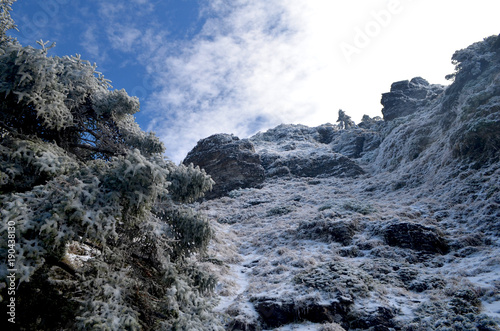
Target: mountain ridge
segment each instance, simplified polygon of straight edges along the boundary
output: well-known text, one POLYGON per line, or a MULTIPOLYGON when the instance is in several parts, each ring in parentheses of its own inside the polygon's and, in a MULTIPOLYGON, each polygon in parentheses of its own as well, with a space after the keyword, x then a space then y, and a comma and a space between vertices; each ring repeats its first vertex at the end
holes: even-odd
MULTIPOLYGON (((214 167, 205 169, 219 185, 226 185, 237 177, 238 183, 197 204, 197 208, 207 213, 217 233, 209 252, 222 264, 207 266, 219 274, 218 294, 222 300, 217 309, 227 317, 227 329, 232 330, 499 330, 500 316, 500 181, 500 36, 492 36, 455 53, 452 58, 455 65, 454 82, 448 87, 430 84, 420 77, 394 83, 382 99, 384 120, 366 117, 358 125, 347 128, 326 124, 312 128, 302 125, 282 125, 246 139, 230 138, 233 145, 224 156, 209 160, 214 167), (264 169, 262 179, 245 182, 241 169, 264 169), (217 177, 229 162, 232 166, 230 173, 217 177)), ((220 139, 220 134, 201 140, 197 145, 220 139)), ((223 143, 219 147, 227 151, 227 144, 223 143)), ((184 163, 196 161, 188 156, 184 163)))

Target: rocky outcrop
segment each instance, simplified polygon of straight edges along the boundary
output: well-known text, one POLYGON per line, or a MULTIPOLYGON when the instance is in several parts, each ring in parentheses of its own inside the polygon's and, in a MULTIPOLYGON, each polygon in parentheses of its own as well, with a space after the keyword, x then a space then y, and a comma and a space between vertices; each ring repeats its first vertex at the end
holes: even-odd
POLYGON ((353 302, 342 300, 335 300, 329 303, 319 303, 309 300, 305 302, 283 301, 279 299, 260 298, 254 300, 254 305, 264 324, 268 327, 273 328, 299 321, 308 321, 316 323, 341 323, 347 315, 353 302))
POLYGON ((349 157, 360 157, 372 142, 368 135, 362 136, 365 130, 353 128, 346 130, 340 130, 336 125, 326 124, 317 127, 309 127, 302 125, 282 125, 251 137, 250 141, 254 143, 257 151, 261 156, 263 166, 266 171, 266 175, 270 177, 291 175, 301 177, 326 177, 330 176, 343 177, 353 177, 364 174, 364 170, 354 161, 349 157), (336 151, 344 151, 347 155, 336 151), (347 135, 353 139, 346 139, 347 135))
POLYGON ((415 77, 410 81, 406 80, 393 83, 391 86, 390 92, 382 94, 382 98, 381 102, 384 107, 382 110, 384 120, 389 121, 399 117, 407 116, 416 112, 427 105, 445 90, 445 86, 434 84, 430 84, 424 79, 420 77, 415 77))
POLYGON ((331 141, 329 143, 330 148, 335 152, 354 159, 360 158, 367 154, 376 150, 380 144, 382 140, 379 132, 363 129, 359 127, 348 130, 342 130, 332 137, 331 141))
POLYGON ((389 225, 383 230, 386 243, 391 246, 397 246, 403 248, 407 248, 422 252, 444 254, 449 253, 449 248, 445 239, 436 229, 415 223, 407 222, 398 222, 389 225))
POLYGON ((363 169, 353 161, 347 157, 337 153, 330 152, 316 151, 310 151, 284 154, 264 153, 262 155, 263 165, 268 176, 275 176, 294 175, 300 177, 324 177, 328 176, 345 177, 353 177, 361 175, 365 173, 363 169))
MULTIPOLYGON (((241 288, 227 292, 227 300, 232 302, 226 312, 236 312, 229 329, 272 329, 287 325, 287 330, 305 326, 320 330, 331 330, 328 324, 340 325, 347 330, 432 330, 453 328, 467 330, 497 330, 500 317, 498 310, 498 265, 500 229, 500 77, 500 36, 494 36, 457 53, 452 57, 457 67, 454 83, 444 92, 442 86, 430 84, 420 78, 395 83, 383 99, 385 120, 366 117, 357 126, 346 129, 330 124, 313 127, 298 125, 281 125, 248 139, 253 143, 268 177, 286 175, 286 178, 268 178, 260 190, 242 190, 229 199, 209 201, 202 207, 211 211, 241 253, 240 264, 231 254, 227 259, 232 271, 223 284, 242 284, 241 288), (343 178, 360 166, 368 173, 353 179, 343 178)), ((221 242, 214 255, 225 250, 228 242, 221 242)))
POLYGON ((368 311, 361 311, 352 309, 353 302, 344 298, 340 298, 332 301, 319 303, 310 299, 303 302, 297 302, 293 300, 284 301, 279 299, 260 298, 254 300, 254 306, 262 321, 266 327, 273 328, 292 323, 306 321, 323 324, 328 323, 332 323, 331 328, 335 330, 353 329, 372 330, 388 330, 391 328, 402 328, 396 321, 394 321, 396 309, 387 307, 380 306, 368 311))
POLYGON ((205 195, 208 199, 223 196, 232 190, 240 188, 255 187, 262 183, 264 179, 264 168, 262 167, 260 157, 255 151, 253 144, 249 141, 244 139, 240 140, 237 136, 226 134, 216 134, 204 139, 200 140, 194 148, 188 154, 183 163, 187 165, 191 163, 205 170, 212 178, 215 182, 213 190, 205 195))
POLYGON ((397 325, 399 324, 393 319, 396 317, 396 313, 397 309, 383 306, 379 306, 369 311, 363 312, 355 312, 350 314, 349 318, 351 322, 348 329, 367 330, 396 330, 401 329, 401 325, 397 325))
POLYGON ((309 127, 301 125, 281 125, 264 133, 260 133, 249 139, 240 139, 235 136, 227 134, 217 134, 201 140, 193 150, 189 152, 183 163, 188 164, 192 163, 206 171, 216 183, 212 192, 205 195, 208 199, 222 196, 235 189, 259 186, 263 182, 265 177, 284 176, 313 177, 355 177, 366 173, 352 158, 357 158, 374 149, 381 143, 377 132, 356 128, 345 130, 339 130, 337 126, 326 124, 318 127, 309 127))
POLYGON ((382 121, 373 121, 373 123, 363 122, 359 126, 346 129, 339 129, 338 125, 333 125, 328 123, 315 127, 309 127, 302 125, 280 125, 263 133, 259 133, 249 139, 255 144, 257 150, 267 153, 272 150, 279 151, 303 150, 308 149, 323 150, 341 154, 349 158, 359 158, 370 152, 375 150, 380 144, 381 140, 380 134, 376 129, 382 121))
POLYGON ((471 163, 477 168, 500 161, 500 117, 499 113, 500 107, 500 36, 487 37, 483 42, 476 43, 465 49, 455 52, 452 59, 456 62, 458 71, 454 74, 454 82, 446 91, 441 112, 446 116, 451 127, 457 128, 450 137, 450 143, 453 149, 454 156, 471 163))

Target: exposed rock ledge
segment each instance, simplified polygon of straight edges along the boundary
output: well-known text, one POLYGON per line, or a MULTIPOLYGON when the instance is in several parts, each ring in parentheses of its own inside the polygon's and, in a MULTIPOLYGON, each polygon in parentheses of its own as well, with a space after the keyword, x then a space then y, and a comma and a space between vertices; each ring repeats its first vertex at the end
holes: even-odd
POLYGON ((226 194, 230 191, 239 188, 254 187, 264 182, 264 169, 261 164, 260 156, 255 151, 253 144, 247 140, 240 140, 237 136, 226 134, 216 134, 204 139, 200 140, 194 148, 188 154, 183 163, 187 165, 191 163, 204 169, 212 178, 216 183, 213 190, 205 195, 208 199, 222 196, 226 194))

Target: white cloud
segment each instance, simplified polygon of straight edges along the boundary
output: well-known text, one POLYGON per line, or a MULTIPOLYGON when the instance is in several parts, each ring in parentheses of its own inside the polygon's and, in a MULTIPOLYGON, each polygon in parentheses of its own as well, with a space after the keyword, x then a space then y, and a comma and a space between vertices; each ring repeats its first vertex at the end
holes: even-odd
MULTIPOLYGON (((292 0, 267 1, 263 0, 211 0, 203 10, 203 15, 208 18, 200 34, 190 41, 181 43, 166 43, 157 47, 149 58, 148 71, 155 75, 161 88, 149 99, 144 108, 153 119, 149 128, 157 132, 167 146, 167 154, 176 161, 180 161, 199 139, 218 132, 232 133, 244 137, 284 122, 311 125, 337 121, 337 109, 342 108, 358 122, 365 113, 372 116, 381 115, 380 94, 388 91, 392 82, 420 75, 434 83, 445 83, 444 76, 454 70, 449 61, 454 51, 495 32, 493 28, 497 21, 494 8, 500 9, 496 0, 478 0, 481 5, 464 8, 449 0, 438 3, 427 0, 362 0, 358 1, 292 0), (340 46, 344 42, 357 47, 357 51, 348 62, 340 46), (360 42, 359 30, 366 35, 364 44, 360 42), (479 15, 475 24, 469 21, 474 15, 479 15)), ((128 35, 132 41, 135 37, 133 33, 128 35)))
POLYGON ((119 13, 124 11, 126 7, 125 8, 125 3, 107 2, 99 2, 99 13, 102 17, 110 19, 114 19, 119 13))
MULTIPOLYGON (((285 2, 269 2, 263 1, 243 2, 231 6, 228 15, 208 20, 201 34, 193 43, 186 46, 180 55, 172 56, 163 59, 164 75, 161 83, 164 88, 158 92, 152 102, 158 110, 158 119, 152 129, 161 135, 169 148, 168 154, 175 160, 180 160, 197 140, 217 132, 229 132, 241 136, 247 136, 264 127, 268 127, 284 122, 297 122, 316 110, 314 95, 307 86, 313 76, 318 74, 321 68, 314 61, 315 54, 300 48, 305 43, 304 36, 298 33, 297 17, 293 17, 296 13, 288 12, 285 2), (166 120, 160 120, 164 113, 166 120)), ((214 5, 218 13, 229 10, 220 3, 214 5)), ((322 89, 320 85, 313 89, 322 89)))
POLYGON ((107 56, 105 50, 99 44, 99 39, 95 31, 99 28, 94 24, 90 24, 87 28, 83 34, 80 44, 92 57, 94 61, 102 63, 106 60, 107 56))
POLYGON ((137 41, 142 37, 142 33, 139 29, 121 24, 114 24, 109 26, 108 31, 107 29, 108 38, 111 42, 113 48, 123 52, 130 52, 139 46, 137 41))

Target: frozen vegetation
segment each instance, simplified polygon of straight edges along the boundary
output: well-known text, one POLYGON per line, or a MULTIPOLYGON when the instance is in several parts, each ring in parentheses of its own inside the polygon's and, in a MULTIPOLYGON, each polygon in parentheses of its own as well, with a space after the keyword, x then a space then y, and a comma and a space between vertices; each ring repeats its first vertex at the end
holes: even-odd
POLYGON ((453 54, 456 69, 449 87, 431 84, 419 77, 396 83, 382 97, 384 119, 366 117, 356 126, 345 112, 339 112, 339 125, 325 124, 315 128, 284 124, 244 140, 228 134, 218 134, 200 141, 182 165, 175 165, 163 156, 164 146, 154 134, 141 131, 133 116, 139 109, 139 101, 122 90, 114 90, 93 65, 77 56, 49 57, 46 42, 35 48, 22 46, 5 33, 15 26, 9 14, 13 0, 0 1, 0 259, 0 282, 1 330, 211 330, 500 330, 500 37, 495 35, 453 54))
POLYGON ((223 330, 221 322, 213 310, 212 291, 216 283, 215 276, 204 270, 199 262, 206 250, 213 233, 207 218, 186 205, 202 197, 212 186, 213 180, 197 167, 174 164, 163 156, 164 146, 154 134, 141 131, 133 116, 139 109, 138 99, 130 96, 123 90, 114 90, 93 65, 77 56, 49 57, 47 43, 39 42, 39 48, 24 47, 4 33, 15 25, 9 16, 10 6, 14 1, 0 1, 0 260, 0 330, 223 330))

